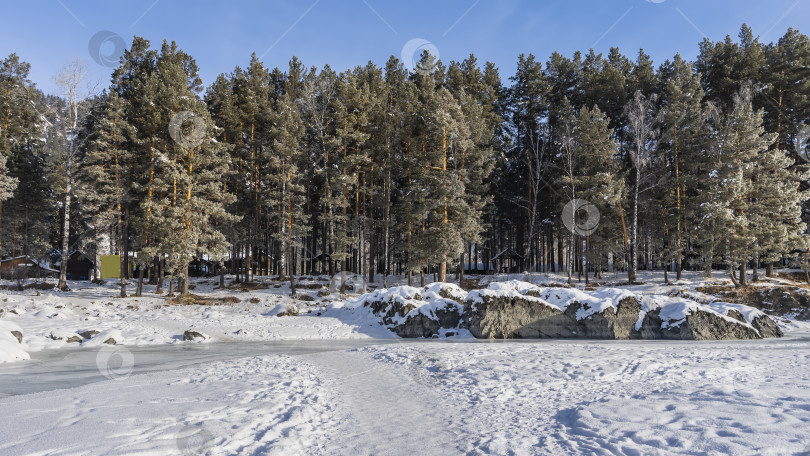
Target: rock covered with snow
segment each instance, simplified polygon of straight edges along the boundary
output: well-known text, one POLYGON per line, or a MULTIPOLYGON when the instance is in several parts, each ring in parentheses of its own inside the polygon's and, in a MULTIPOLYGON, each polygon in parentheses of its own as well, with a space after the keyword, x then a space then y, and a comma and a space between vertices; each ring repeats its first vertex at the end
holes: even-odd
POLYGON ((598 339, 658 339, 699 340, 754 339, 783 336, 775 322, 759 310, 739 304, 717 303, 701 304, 693 300, 659 295, 640 295, 624 289, 609 288, 587 291, 574 288, 544 287, 516 280, 490 283, 487 288, 466 292, 454 284, 436 283, 423 288, 402 286, 373 291, 347 303, 350 308, 367 307, 387 327, 401 337, 433 337, 444 330, 467 329, 475 338, 575 338, 598 339))
POLYGON ((717 302, 702 304, 687 299, 657 296, 650 298, 645 298, 646 310, 642 320, 637 326, 642 338, 647 339, 725 340, 782 337, 782 332, 771 318, 759 310, 745 305, 717 302))
POLYGON ((464 303, 463 324, 476 338, 561 338, 574 337, 577 329, 570 325, 561 308, 549 303, 538 296, 538 287, 526 282, 510 281, 492 283, 485 289, 471 291, 464 303))
POLYGON ((476 338, 564 338, 568 337, 602 339, 673 339, 696 340, 751 339, 783 336, 774 321, 759 310, 744 305, 723 303, 700 304, 692 300, 658 295, 642 296, 623 289, 607 288, 591 291, 584 291, 573 288, 547 288, 520 281, 491 283, 487 289, 470 292, 465 303, 463 323, 476 338))
POLYGON ((439 334, 442 329, 455 329, 459 327, 463 307, 461 303, 468 293, 456 285, 445 283, 435 283, 422 288, 407 286, 400 286, 377 290, 363 295, 346 303, 348 308, 367 307, 380 318, 382 323, 401 337, 411 338, 418 337, 432 337, 439 334))
POLYGON ((82 342, 82 346, 94 346, 115 345, 124 343, 124 338, 120 330, 114 329, 108 329, 110 330, 98 331, 91 331, 88 333, 92 336, 82 342))
POLYGON ((183 335, 183 340, 186 341, 200 341, 200 342, 209 340, 210 336, 202 332, 193 330, 186 330, 183 335))

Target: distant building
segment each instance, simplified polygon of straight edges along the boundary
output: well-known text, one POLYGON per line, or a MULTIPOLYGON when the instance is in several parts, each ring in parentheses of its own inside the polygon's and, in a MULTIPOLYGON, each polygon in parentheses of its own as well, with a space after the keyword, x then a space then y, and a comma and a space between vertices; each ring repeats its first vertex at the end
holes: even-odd
POLYGON ((4 278, 14 278, 18 277, 33 278, 55 277, 59 274, 58 270, 49 267, 46 262, 42 262, 26 255, 0 260, 0 275, 4 278))
MULTIPOLYGON (((87 256, 83 253, 79 251, 74 251, 69 253, 67 267, 67 280, 91 280, 93 277, 94 262, 87 256)), ((61 255, 59 251, 56 250, 51 252, 50 256, 53 262, 53 266, 58 272, 61 267, 61 255)))
POLYGON ((497 265, 497 271, 502 272, 520 272, 523 266, 524 257, 511 248, 506 248, 506 249, 497 254, 490 260, 492 263, 497 265))

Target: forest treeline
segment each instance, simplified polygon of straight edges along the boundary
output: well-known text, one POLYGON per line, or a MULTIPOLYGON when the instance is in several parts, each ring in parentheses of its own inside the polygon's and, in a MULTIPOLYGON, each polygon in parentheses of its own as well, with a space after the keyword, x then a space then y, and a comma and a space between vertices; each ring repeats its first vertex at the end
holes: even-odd
POLYGON ((178 289, 188 293, 188 267, 193 261, 209 261, 216 273, 228 271, 244 282, 258 275, 277 275, 294 281, 295 274, 353 272, 364 276, 408 274, 409 282, 433 273, 444 282, 447 272, 491 271, 493 266, 533 271, 568 271, 569 278, 597 278, 612 267, 622 269, 633 283, 639 269, 662 268, 680 279, 682 269, 725 268, 740 286, 780 264, 807 267, 807 238, 802 208, 808 197, 807 129, 810 112, 810 39, 792 28, 775 43, 762 43, 745 24, 736 39, 703 40, 695 63, 676 56, 656 66, 642 50, 630 58, 614 47, 606 56, 592 51, 567 57, 555 52, 543 63, 533 55, 519 55, 515 75, 503 81, 496 66, 470 58, 445 65, 426 52, 411 71, 393 56, 381 67, 372 63, 339 73, 328 67, 310 68, 294 57, 286 69, 269 69, 257 57, 203 87, 195 61, 172 41, 156 48, 137 36, 112 73, 110 87, 98 94, 82 96, 82 64, 71 64, 56 77, 63 96, 43 95, 28 78, 29 65, 12 53, 0 67, 0 205, 0 252, 4 257, 23 255, 44 259, 54 251, 121 255, 121 269, 137 264, 138 294, 147 280, 162 292, 165 279, 177 278, 178 289))

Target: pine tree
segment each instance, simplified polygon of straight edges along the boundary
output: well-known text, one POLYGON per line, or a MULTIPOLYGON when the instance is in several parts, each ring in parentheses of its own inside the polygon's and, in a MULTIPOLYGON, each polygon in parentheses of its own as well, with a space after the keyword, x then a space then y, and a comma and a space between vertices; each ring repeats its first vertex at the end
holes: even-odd
MULTIPOLYGON (((205 96, 205 101, 215 126, 214 137, 222 148, 222 153, 229 157, 227 173, 220 177, 223 190, 232 194, 236 197, 236 201, 226 205, 226 211, 231 214, 240 215, 239 202, 244 200, 244 195, 240 192, 244 187, 244 180, 240 170, 242 163, 240 151, 242 140, 237 105, 233 91, 233 80, 222 73, 208 89, 205 96)), ((237 234, 242 224, 230 223, 233 219, 220 219, 217 223, 221 231, 229 233, 230 247, 231 270, 236 276, 236 282, 240 281, 240 272, 237 267, 236 254, 241 239, 237 234)), ((217 263, 220 277, 220 289, 225 288, 225 269, 221 261, 217 263)))
MULTIPOLYGON (((810 38, 789 27, 785 35, 774 45, 767 46, 765 50, 766 62, 762 72, 765 86, 762 94, 765 100, 763 106, 765 110, 765 125, 768 131, 778 134, 774 147, 783 150, 792 150, 792 139, 804 123, 810 120, 810 63, 810 38)), ((800 157, 794 150, 794 157, 800 157)))
MULTIPOLYGON (((704 209, 701 242, 711 250, 719 248, 726 258, 732 280, 738 287, 747 285, 746 266, 750 260, 758 261, 761 254, 773 249, 775 244, 785 245, 787 241, 805 228, 800 219, 800 198, 805 195, 799 192, 798 183, 805 174, 788 170, 791 161, 778 149, 768 149, 775 139, 775 135, 765 133, 763 127, 763 111, 753 111, 750 88, 744 88, 734 98, 733 109, 724 115, 715 113, 717 121, 710 154, 717 167, 709 173, 710 184, 702 200, 704 209), (785 192, 782 198, 774 198, 774 191, 785 192), (739 280, 733 271, 739 267, 739 280)), ((716 254, 707 255, 709 261, 716 259, 716 254)))
POLYGON ((701 76, 707 102, 712 100, 722 109, 733 109, 734 95, 747 83, 752 83, 761 80, 761 74, 765 60, 764 48, 747 24, 743 24, 738 35, 739 42, 734 42, 729 35, 721 42, 713 42, 706 38, 700 43, 700 53, 695 64, 696 69, 701 76))
MULTIPOLYGON (((476 57, 472 55, 458 66, 461 71, 462 85, 454 87, 448 82, 448 87, 459 104, 470 133, 471 149, 461 151, 459 159, 455 161, 456 171, 465 188, 464 197, 474 214, 469 226, 470 232, 465 234, 464 240, 470 250, 470 260, 472 260, 472 246, 482 241, 481 235, 486 226, 485 219, 486 208, 492 201, 490 194, 490 177, 494 168, 494 150, 499 147, 498 130, 503 120, 498 111, 497 101, 501 87, 500 78, 494 65, 488 62, 483 73, 478 67, 476 57)), ((465 260, 463 251, 460 260, 460 279, 463 278, 465 260)), ((534 244, 530 236, 529 243, 534 244)), ((448 81, 451 76, 448 70, 448 81)))
MULTIPOLYGON (((408 78, 408 73, 403 64, 392 56, 387 62, 385 68, 384 87, 382 95, 384 99, 382 132, 384 145, 383 162, 383 196, 385 203, 383 218, 384 260, 386 264, 384 276, 384 285, 387 286, 387 277, 392 272, 391 267, 396 255, 400 256, 400 265, 410 252, 413 225, 409 216, 410 212, 404 193, 410 169, 405 164, 411 145, 408 136, 413 106, 410 102, 416 89, 408 78)), ((412 272, 408 268, 408 284, 412 285, 412 272)))
POLYGON ((110 90, 116 92, 124 101, 125 117, 136 131, 137 136, 125 144, 125 149, 131 151, 133 159, 130 172, 133 177, 129 193, 131 203, 126 210, 128 220, 125 227, 133 234, 128 240, 129 248, 123 252, 127 259, 138 266, 139 272, 135 296, 141 296, 145 271, 150 263, 154 265, 152 277, 158 294, 163 293, 163 278, 165 271, 165 259, 159 256, 154 248, 157 229, 153 224, 155 220, 152 213, 157 198, 163 190, 156 185, 156 169, 159 164, 158 153, 168 137, 166 128, 170 120, 162 108, 161 101, 158 97, 158 82, 157 51, 150 49, 149 41, 137 36, 133 38, 130 49, 125 51, 121 65, 114 70, 110 90), (135 257, 129 258, 129 251, 135 252, 135 257))
MULTIPOLYGON (((133 47, 139 50, 140 57, 155 58, 144 78, 150 90, 140 94, 156 101, 151 103, 134 95, 132 105, 135 118, 151 113, 157 121, 165 122, 161 129, 158 123, 144 126, 149 129, 139 130, 140 141, 149 145, 148 166, 140 186, 147 191, 140 201, 140 212, 145 215, 143 222, 147 232, 138 257, 157 258, 170 276, 182 278, 182 294, 188 294, 188 264, 203 251, 209 258, 219 259, 226 253, 227 243, 223 234, 219 229, 219 220, 236 218, 225 211, 225 206, 233 201, 233 196, 224 190, 221 181, 228 168, 228 156, 222 153, 224 148, 212 141, 213 124, 204 103, 197 96, 201 85, 194 60, 178 48, 175 43, 163 43, 159 54, 148 52, 148 42, 139 43, 137 37, 133 47)), ((140 88, 135 84, 124 88, 130 90, 140 88)), ((170 284, 170 295, 174 291, 170 284)))
POLYGON ((314 168, 314 192, 318 208, 317 214, 313 214, 313 235, 316 230, 321 238, 314 240, 314 245, 320 244, 320 249, 313 247, 313 253, 320 256, 321 270, 331 275, 335 273, 333 252, 338 251, 338 257, 345 252, 348 241, 341 235, 344 231, 339 228, 346 225, 341 207, 343 199, 337 190, 340 186, 339 147, 336 130, 336 121, 341 102, 338 93, 338 75, 327 65, 314 77, 308 80, 302 95, 302 105, 308 130, 307 139, 309 152, 314 168))
POLYGON ((265 200, 275 233, 274 238, 280 243, 279 254, 279 275, 289 277, 292 297, 296 296, 295 279, 295 265, 294 250, 302 245, 302 239, 308 232, 308 214, 304 211, 305 187, 301 182, 302 174, 299 165, 302 155, 302 140, 304 133, 304 127, 297 105, 297 90, 303 90, 300 63, 293 59, 280 91, 275 93, 274 115, 271 132, 273 139, 273 154, 269 163, 273 172, 268 177, 269 190, 265 200))
POLYGON ((262 245, 267 248, 267 239, 261 239, 264 215, 262 211, 263 188, 261 181, 264 174, 270 172, 267 168, 271 153, 271 138, 269 126, 272 118, 270 91, 270 73, 253 53, 247 71, 235 70, 233 81, 234 102, 240 109, 236 110, 237 122, 240 127, 238 146, 236 150, 238 161, 238 178, 236 190, 240 195, 237 205, 237 213, 242 216, 242 237, 245 241, 246 257, 246 278, 249 282, 258 262, 256 257, 262 245))
POLYGON ((549 113, 546 99, 549 88, 542 70, 542 64, 531 54, 527 57, 521 54, 518 60, 518 69, 509 92, 509 103, 512 108, 510 114, 510 130, 514 138, 511 149, 502 166, 505 176, 500 188, 505 192, 503 204, 516 206, 519 223, 518 246, 522 250, 524 258, 534 263, 532 259, 536 256, 534 239, 538 235, 542 212, 547 212, 546 192, 542 191, 547 178, 547 163, 550 157, 547 147, 549 130, 543 120, 549 113), (524 243, 524 225, 529 239, 524 243))
POLYGON ((605 268, 608 255, 616 256, 622 244, 615 242, 614 234, 620 217, 618 207, 624 195, 624 183, 621 178, 618 157, 618 145, 613 137, 613 130, 609 127, 610 121, 595 105, 593 109, 582 108, 574 123, 574 138, 576 150, 576 172, 568 184, 577 189, 574 193, 575 198, 586 201, 592 211, 585 215, 590 219, 582 220, 575 220, 578 214, 563 214, 564 217, 570 217, 577 225, 584 224, 577 234, 585 238, 585 242, 588 262, 598 271, 605 268))
POLYGON ((448 89, 436 84, 444 80, 442 64, 436 64, 433 56, 426 52, 418 64, 424 68, 436 68, 434 73, 418 72, 413 75, 418 95, 415 105, 415 121, 413 125, 412 137, 418 148, 410 158, 409 192, 406 199, 413 209, 411 222, 421 223, 419 234, 414 237, 409 265, 412 270, 424 266, 438 265, 438 281, 445 282, 448 263, 453 264, 464 250, 466 239, 476 240, 482 229, 480 221, 482 205, 480 200, 465 197, 465 184, 469 183, 468 164, 481 163, 475 156, 476 147, 471 129, 482 117, 481 108, 472 109, 473 101, 462 95, 460 100, 468 106, 469 119, 448 89), (464 162, 469 158, 473 163, 464 162))
MULTIPOLYGON (((338 195, 333 201, 334 244, 333 259, 342 262, 342 271, 349 270, 347 260, 356 253, 359 261, 365 248, 362 236, 363 232, 361 212, 361 176, 370 166, 370 158, 366 143, 369 137, 363 128, 367 123, 368 92, 362 89, 357 73, 347 72, 341 75, 337 84, 339 102, 335 114, 335 137, 337 149, 335 181, 332 185, 338 195)), ((345 287, 345 280, 341 280, 341 286, 345 287)), ((353 266, 351 269, 358 272, 353 266)))
POLYGON ((663 157, 663 164, 658 179, 663 228, 663 234, 665 238, 667 262, 674 261, 676 265, 676 280, 680 280, 689 237, 688 227, 693 225, 696 211, 694 194, 687 192, 688 188, 695 188, 699 167, 704 158, 701 141, 703 116, 701 104, 703 93, 698 76, 694 74, 692 67, 677 54, 672 62, 667 61, 659 70, 663 85, 661 101, 661 137, 659 143, 659 152, 663 157))
POLYGON ((78 171, 77 181, 80 190, 79 197, 83 202, 84 212, 95 219, 94 227, 96 231, 111 230, 116 233, 116 244, 119 256, 120 297, 127 297, 126 290, 128 271, 126 252, 128 248, 127 209, 131 206, 130 184, 134 178, 131 174, 135 158, 127 147, 135 141, 137 131, 127 122, 124 100, 113 90, 99 106, 98 110, 90 115, 84 128, 90 135, 84 146, 82 163, 78 171))
MULTIPOLYGON (((19 170, 27 162, 23 156, 31 156, 34 152, 38 139, 37 115, 34 102, 40 95, 35 91, 33 83, 28 79, 30 64, 21 60, 16 54, 12 53, 0 63, 0 233, 7 233, 2 222, 8 218, 4 216, 9 211, 4 202, 13 196, 20 182, 19 177, 25 175, 19 170), (7 161, 14 160, 16 155, 17 167, 7 161)), ((0 249, 3 253, 3 239, 8 237, 0 234, 0 249)), ((11 210, 19 217, 21 211, 11 210)), ((20 202, 24 204, 25 200, 21 197, 20 202)))

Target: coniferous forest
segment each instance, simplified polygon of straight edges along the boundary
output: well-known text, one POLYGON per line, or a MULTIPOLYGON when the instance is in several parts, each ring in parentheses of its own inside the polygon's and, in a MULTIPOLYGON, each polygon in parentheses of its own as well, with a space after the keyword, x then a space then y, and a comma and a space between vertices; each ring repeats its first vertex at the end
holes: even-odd
MULTIPOLYGON (((289 278, 295 295, 295 275, 350 271, 370 278, 404 273, 415 283, 461 274, 507 271, 567 272, 569 280, 596 280, 613 270, 635 283, 637 270, 656 269, 667 279, 679 279, 684 269, 729 275, 738 286, 783 266, 810 268, 804 209, 810 172, 807 150, 810 116, 810 39, 793 28, 775 42, 763 44, 745 24, 736 38, 701 42, 694 63, 677 56, 655 63, 642 50, 627 56, 615 47, 606 55, 592 51, 567 56, 554 53, 545 61, 529 53, 518 56, 515 68, 501 69, 470 56, 462 61, 440 62, 426 52, 411 71, 396 58, 346 70, 310 67, 293 56, 287 67, 271 69, 254 56, 204 87, 193 57, 169 41, 157 46, 136 36, 111 75, 109 86, 85 97, 82 63, 69 64, 55 79, 64 94, 44 95, 30 79, 24 56, 8 55, 0 69, 0 255, 46 259, 55 252, 83 251, 86 255, 121 254, 120 269, 137 281, 137 289, 120 291, 139 294, 146 283, 187 293, 189 264, 209 261, 215 274, 231 273, 244 282, 266 274, 289 278)), ((59 285, 64 288, 66 276, 62 266, 59 285)))

